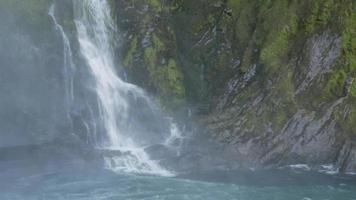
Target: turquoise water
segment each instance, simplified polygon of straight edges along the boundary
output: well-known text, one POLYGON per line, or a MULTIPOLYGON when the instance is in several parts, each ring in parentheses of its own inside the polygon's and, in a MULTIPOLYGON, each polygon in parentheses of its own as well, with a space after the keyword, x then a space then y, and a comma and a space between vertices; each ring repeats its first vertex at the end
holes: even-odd
POLYGON ((139 199, 152 200, 180 200, 184 199, 191 200, 199 199, 204 200, 299 200, 356 200, 356 190, 355 177, 349 176, 327 176, 316 173, 278 172, 245 172, 203 173, 187 175, 174 178, 151 176, 116 174, 110 172, 97 170, 87 171, 83 169, 60 172, 30 175, 23 175, 16 177, 7 178, 2 178, 1 184, 0 195, 1 200, 85 200, 135 200, 139 199))

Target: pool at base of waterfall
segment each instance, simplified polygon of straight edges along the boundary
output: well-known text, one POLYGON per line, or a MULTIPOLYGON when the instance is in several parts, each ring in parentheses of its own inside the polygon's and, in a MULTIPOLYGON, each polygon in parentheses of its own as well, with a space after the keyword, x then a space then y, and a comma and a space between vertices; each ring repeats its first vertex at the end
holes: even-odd
POLYGON ((150 176, 126 174, 116 174, 108 171, 100 170, 94 170, 72 169, 59 172, 50 172, 35 174, 25 174, 15 177, 5 177, 0 172, 0 200, 122 200, 136 200, 140 199, 151 200, 193 200, 197 199, 206 200, 321 200, 356 200, 356 184, 355 177, 349 176, 324 175, 319 173, 287 171, 263 172, 265 171, 197 173, 183 175, 175 178, 169 177, 150 176))

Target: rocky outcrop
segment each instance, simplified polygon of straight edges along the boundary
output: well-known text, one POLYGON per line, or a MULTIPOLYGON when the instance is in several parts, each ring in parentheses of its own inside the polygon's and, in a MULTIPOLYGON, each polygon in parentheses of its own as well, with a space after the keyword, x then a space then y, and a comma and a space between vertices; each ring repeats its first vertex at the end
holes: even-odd
POLYGON ((193 118, 213 136, 225 146, 222 154, 228 154, 238 160, 240 166, 251 167, 274 167, 292 164, 305 163, 313 166, 332 163, 345 172, 355 171, 355 153, 354 148, 356 128, 354 124, 356 117, 355 51, 355 3, 349 0, 342 3, 333 0, 323 1, 275 1, 271 2, 223 0, 195 1, 183 0, 179 1, 136 1, 132 3, 124 1, 117 1, 126 41, 122 53, 125 60, 124 65, 137 82, 151 83, 149 89, 159 96, 166 96, 165 101, 178 97, 167 93, 167 89, 158 85, 164 85, 184 91, 180 97, 184 99, 183 107, 189 105, 193 111, 193 118), (164 81, 165 73, 149 73, 153 65, 158 65, 161 69, 168 68, 167 61, 175 62, 174 71, 179 71, 179 81, 164 81))
MULTIPOLYGON (((120 31, 121 48, 117 50, 117 57, 123 64, 117 69, 123 77, 149 91, 167 111, 187 117, 205 130, 179 157, 174 157, 178 165, 193 164, 202 168, 210 168, 206 165, 236 167, 276 167, 301 163, 317 166, 323 164, 333 164, 343 172, 356 172, 356 32, 356 6, 354 0, 315 0, 311 1, 285 0, 267 1, 233 0, 110 0, 120 31), (201 148, 199 142, 210 137, 214 138, 212 144, 201 148)), ((62 39, 55 29, 53 22, 47 14, 51 2, 46 0, 17 2, 0 1, 1 26, 11 29, 0 32, 0 58, 4 67, 0 69, 0 87, 4 94, 0 100, 3 109, 0 115, 2 140, 23 138, 25 143, 37 143, 63 136, 62 132, 75 132, 79 139, 88 142, 87 133, 97 125, 91 121, 99 111, 88 109, 97 103, 95 97, 88 89, 88 85, 93 84, 84 68, 77 68, 74 85, 75 95, 71 113, 67 114, 63 101, 64 91, 62 39)), ((73 54, 77 54, 73 18, 71 0, 58 0, 56 6, 58 21, 67 33, 73 49, 73 54)), ((84 66, 84 62, 79 59, 74 62, 84 66)), ((162 151, 158 148, 150 151, 162 151)))
POLYGON ((300 93, 304 90, 311 86, 315 78, 321 78, 322 75, 331 71, 331 68, 334 64, 336 60, 341 54, 341 39, 336 36, 332 36, 329 32, 325 32, 320 35, 315 35, 307 41, 309 55, 307 55, 309 60, 309 64, 304 74, 299 74, 297 78, 299 83, 297 87, 296 94, 300 93))
POLYGON ((355 172, 356 166, 356 151, 355 142, 353 141, 346 141, 343 146, 338 156, 337 164, 341 169, 342 171, 349 172, 355 172))
MULTIPOLYGON (((353 143, 353 139, 348 137, 344 130, 340 127, 336 113, 342 108, 349 104, 348 103, 350 89, 346 89, 346 95, 328 103, 324 102, 319 108, 314 109, 307 106, 303 106, 304 102, 299 104, 299 101, 304 101, 306 97, 300 97, 302 90, 307 90, 318 85, 326 74, 332 72, 332 67, 341 54, 340 44, 340 40, 331 37, 327 33, 323 33, 318 36, 314 36, 309 40, 304 50, 309 61, 306 66, 306 73, 303 75, 299 74, 301 81, 296 80, 298 87, 296 87, 293 97, 293 103, 296 108, 295 113, 285 122, 280 130, 274 125, 274 119, 278 117, 276 113, 264 119, 263 113, 268 112, 268 101, 271 97, 269 93, 261 94, 261 90, 255 93, 249 101, 241 105, 239 102, 232 102, 233 106, 229 106, 223 109, 219 105, 216 112, 210 116, 203 119, 202 123, 207 125, 210 132, 215 135, 217 139, 224 143, 228 143, 230 148, 236 149, 238 155, 236 159, 240 160, 250 167, 276 167, 294 164, 305 163, 312 166, 316 166, 329 163, 336 164, 341 171, 348 172, 352 172, 356 170, 355 165, 355 159, 353 143), (316 52, 323 52, 324 56, 316 52), (325 46, 325 42, 329 44, 325 46)), ((220 105, 226 105, 226 96, 239 96, 243 97, 247 78, 243 77, 239 79, 233 79, 227 87, 225 97, 221 99, 220 105), (232 90, 231 83, 235 83, 232 90)), ((351 80, 347 79, 345 83, 345 87, 349 88, 351 80)), ((345 117, 350 110, 342 110, 345 117)))

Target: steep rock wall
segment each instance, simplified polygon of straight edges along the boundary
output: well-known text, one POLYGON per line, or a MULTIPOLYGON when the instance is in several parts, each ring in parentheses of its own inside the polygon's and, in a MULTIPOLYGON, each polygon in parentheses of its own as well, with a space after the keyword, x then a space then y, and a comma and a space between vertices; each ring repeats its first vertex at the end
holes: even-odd
POLYGON ((236 155, 236 159, 248 166, 273 167, 290 164, 305 163, 313 165, 332 163, 344 171, 355 171, 354 145, 355 141, 356 85, 355 79, 356 61, 356 27, 355 2, 351 0, 327 0, 307 1, 285 0, 269 1, 225 0, 193 1, 183 0, 161 1, 157 0, 147 1, 134 0, 112 1, 116 4, 120 27, 125 33, 123 39, 125 46, 120 54, 131 80, 157 94, 162 101, 162 105, 172 110, 176 110, 187 105, 193 109, 194 117, 209 132, 236 155))

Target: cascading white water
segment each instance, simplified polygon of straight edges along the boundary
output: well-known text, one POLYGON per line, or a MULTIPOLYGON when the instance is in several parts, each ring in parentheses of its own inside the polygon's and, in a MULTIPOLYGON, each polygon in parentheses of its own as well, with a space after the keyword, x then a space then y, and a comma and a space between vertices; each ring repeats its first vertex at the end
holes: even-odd
POLYGON ((114 151, 119 151, 121 155, 106 158, 108 168, 118 171, 141 173, 148 173, 164 175, 173 175, 163 168, 155 161, 150 160, 148 154, 144 151, 144 147, 138 144, 130 135, 133 131, 130 127, 129 113, 130 107, 130 98, 134 97, 135 99, 139 98, 146 102, 147 107, 152 104, 149 99, 145 94, 143 90, 136 86, 120 79, 115 70, 115 65, 113 52, 115 43, 116 27, 111 15, 110 8, 106 0, 83 0, 79 1, 73 1, 74 7, 75 22, 77 29, 78 39, 80 46, 80 50, 87 63, 96 85, 95 91, 97 95, 100 113, 100 119, 104 124, 107 140, 100 141, 99 148, 114 151))

